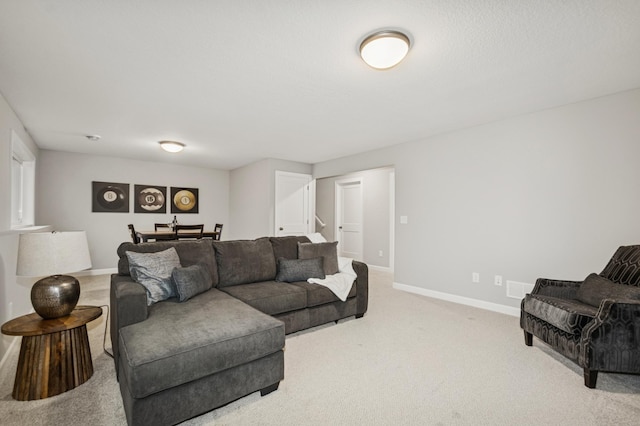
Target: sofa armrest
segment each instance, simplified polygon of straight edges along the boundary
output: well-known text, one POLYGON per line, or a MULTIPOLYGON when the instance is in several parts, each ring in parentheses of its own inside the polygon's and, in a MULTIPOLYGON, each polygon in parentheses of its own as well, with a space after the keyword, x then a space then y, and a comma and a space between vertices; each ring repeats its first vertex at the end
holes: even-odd
POLYGON ((533 289, 531 294, 536 294, 567 299, 575 299, 576 293, 582 281, 576 281, 556 280, 544 278, 538 278, 533 289))
POLYGON ((356 282, 355 281, 356 288, 357 310, 356 317, 362 317, 366 313, 368 306, 368 267, 365 263, 353 260, 352 264, 353 268, 357 275, 356 282))
POLYGON ((118 354, 119 330, 125 326, 137 323, 146 320, 148 315, 146 289, 140 284, 133 281, 130 276, 126 276, 114 274, 111 277, 110 302, 111 317, 110 326, 110 334, 115 365, 118 373, 118 354))
POLYGON ((584 327, 581 337, 581 347, 579 359, 579 365, 590 370, 635 373, 640 373, 640 300, 616 300, 606 299, 601 302, 595 319, 584 327))

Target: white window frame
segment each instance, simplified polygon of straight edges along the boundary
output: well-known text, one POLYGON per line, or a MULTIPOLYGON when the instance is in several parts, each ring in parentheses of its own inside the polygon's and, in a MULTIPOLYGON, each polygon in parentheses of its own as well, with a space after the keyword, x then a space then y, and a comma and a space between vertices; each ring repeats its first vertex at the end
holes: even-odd
POLYGON ((14 130, 11 131, 12 154, 11 167, 12 167, 11 178, 11 229, 17 229, 35 225, 35 164, 36 160, 34 155, 27 147, 14 130))

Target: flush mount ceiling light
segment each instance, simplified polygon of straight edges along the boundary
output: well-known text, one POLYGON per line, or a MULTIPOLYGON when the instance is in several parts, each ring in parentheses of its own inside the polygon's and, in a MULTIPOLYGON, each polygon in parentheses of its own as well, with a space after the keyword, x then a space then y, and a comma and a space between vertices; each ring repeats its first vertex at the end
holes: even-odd
POLYGON ((101 139, 101 136, 99 135, 85 135, 86 138, 91 141, 97 141, 101 139))
POLYGON ((179 152, 183 150, 185 146, 183 143, 174 141, 160 141, 159 143, 162 148, 163 149, 168 152, 175 153, 179 152))
POLYGON ((392 30, 383 30, 372 34, 366 37, 360 45, 360 54, 365 63, 374 68, 379 70, 383 70, 391 68, 401 62, 409 51, 410 43, 408 36, 401 32, 392 30))

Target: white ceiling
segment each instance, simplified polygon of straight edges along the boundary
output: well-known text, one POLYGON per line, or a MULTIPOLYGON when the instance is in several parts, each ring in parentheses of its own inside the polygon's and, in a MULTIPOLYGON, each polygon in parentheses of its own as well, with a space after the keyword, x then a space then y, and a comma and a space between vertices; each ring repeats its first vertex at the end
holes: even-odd
POLYGON ((314 163, 390 145, 427 138, 432 135, 511 116, 640 87, 640 0, 393 0, 270 0, 217 1, 193 0, 0 0, 0 89, 40 148, 232 169, 266 157, 314 163), (363 64, 357 53, 358 44, 369 32, 387 27, 407 31, 414 44, 405 61, 390 71, 376 71, 363 64), (157 140, 182 140, 188 147, 177 156, 160 151, 157 140), (83 135, 101 134, 101 141, 90 142, 83 135))

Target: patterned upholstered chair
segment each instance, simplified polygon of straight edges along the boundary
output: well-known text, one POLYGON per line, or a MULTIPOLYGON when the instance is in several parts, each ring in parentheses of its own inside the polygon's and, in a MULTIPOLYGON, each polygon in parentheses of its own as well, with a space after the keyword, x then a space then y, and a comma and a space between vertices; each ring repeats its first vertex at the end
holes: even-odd
POLYGON ((520 323, 523 330, 526 345, 531 346, 534 335, 583 368, 585 386, 595 388, 598 371, 625 373, 640 373, 640 245, 619 247, 601 274, 591 274, 583 282, 554 280, 541 278, 537 280, 532 293, 526 295, 522 302, 520 323))

